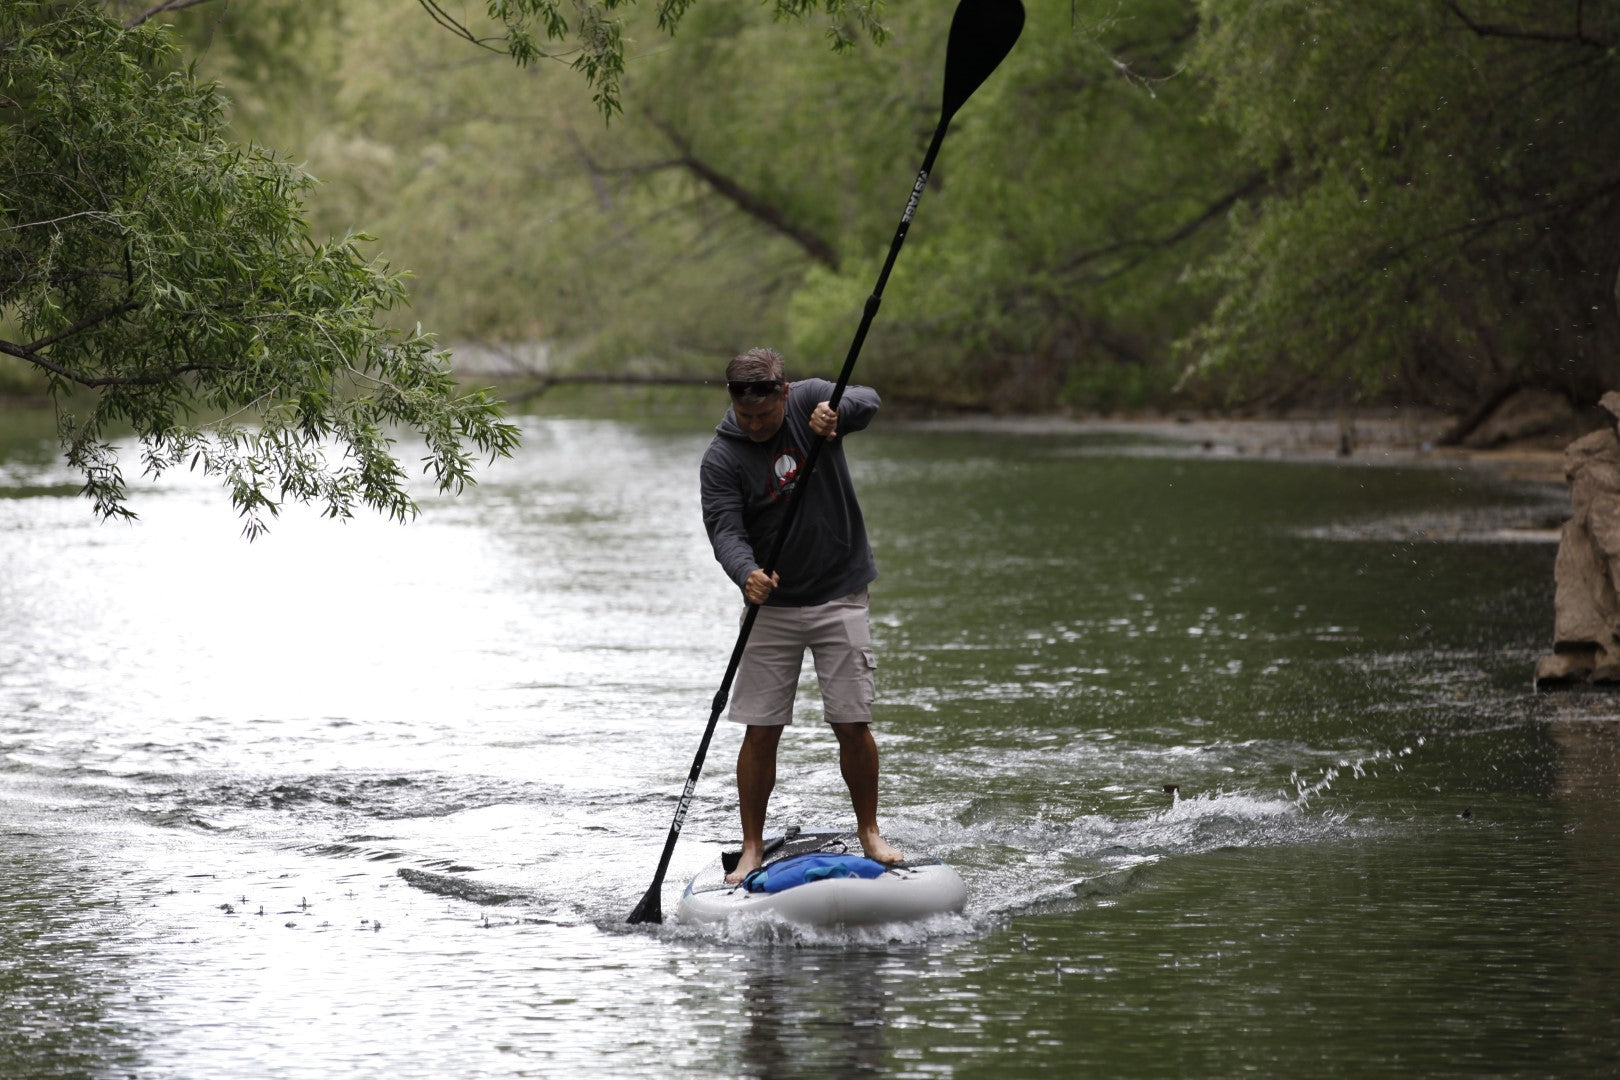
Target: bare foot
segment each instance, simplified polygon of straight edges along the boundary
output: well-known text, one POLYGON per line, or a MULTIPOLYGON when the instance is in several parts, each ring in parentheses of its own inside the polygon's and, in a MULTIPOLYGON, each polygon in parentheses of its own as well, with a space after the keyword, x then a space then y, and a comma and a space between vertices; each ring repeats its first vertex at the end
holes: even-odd
POLYGON ((762 865, 763 861, 761 846, 752 846, 745 844, 740 855, 737 865, 725 878, 726 884, 740 884, 748 874, 762 865))
POLYGON ((866 857, 888 865, 892 865, 904 862, 905 858, 903 853, 886 842, 875 829, 860 835, 864 853, 866 857))

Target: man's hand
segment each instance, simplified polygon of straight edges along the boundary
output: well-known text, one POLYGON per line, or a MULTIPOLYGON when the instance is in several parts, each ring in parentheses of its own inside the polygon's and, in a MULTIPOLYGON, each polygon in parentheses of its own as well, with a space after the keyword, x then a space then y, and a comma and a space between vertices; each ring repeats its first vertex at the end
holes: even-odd
POLYGON ((768 575, 760 568, 756 568, 745 581, 743 589, 746 600, 755 605, 763 605, 779 583, 779 576, 774 573, 768 575))
POLYGON ((838 412, 831 407, 829 402, 822 402, 815 407, 809 420, 809 425, 814 433, 829 440, 836 438, 837 432, 838 412))

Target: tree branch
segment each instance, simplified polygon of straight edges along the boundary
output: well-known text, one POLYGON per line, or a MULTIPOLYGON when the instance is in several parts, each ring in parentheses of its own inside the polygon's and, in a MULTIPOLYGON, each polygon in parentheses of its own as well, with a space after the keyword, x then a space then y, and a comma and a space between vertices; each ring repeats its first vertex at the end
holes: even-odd
POLYGON ((1500 406, 1516 393, 1532 385, 1525 379, 1513 379, 1498 384, 1495 388, 1481 394, 1469 411, 1436 439, 1436 445, 1448 447, 1458 446, 1487 420, 1500 406))
POLYGON ((595 195, 600 210, 611 211, 614 202, 613 193, 603 179, 602 170, 591 155, 572 124, 565 121, 564 132, 575 155, 585 168, 587 179, 595 195))
POLYGON ((12 353, 27 360, 40 351, 109 319, 115 318, 139 307, 138 303, 128 302, 116 307, 88 316, 56 333, 48 337, 39 339, 25 346, 12 346, 24 351, 12 353))
POLYGON ((648 116, 653 125, 664 134, 677 151, 679 165, 709 186, 713 191, 768 228, 791 240, 812 259, 835 271, 839 268, 839 255, 831 243, 789 221, 779 208, 770 204, 709 164, 695 156, 690 145, 667 120, 649 111, 648 116))
POLYGON ((132 29, 159 15, 172 11, 176 11, 206 3, 212 2, 212 0, 166 0, 143 13, 126 20, 123 25, 125 29, 132 29))
POLYGON ((1158 238, 1123 240, 1081 253, 1057 269, 1058 274, 1073 274, 1089 263, 1113 254, 1136 249, 1156 250, 1171 247, 1185 240, 1230 209, 1234 205, 1252 195, 1268 182, 1270 171, 1259 171, 1245 178, 1233 189, 1213 202, 1197 215, 1170 232, 1158 238))
POLYGON ((1434 243, 1461 237, 1466 241, 1488 232, 1498 226, 1540 216, 1568 214, 1604 198, 1620 193, 1620 174, 1612 173, 1598 184, 1584 191, 1573 193, 1556 203, 1536 203, 1526 200, 1517 207, 1487 218, 1471 220, 1465 224, 1452 226, 1431 234, 1418 237, 1399 247, 1378 252, 1372 261, 1381 265, 1390 261, 1403 259, 1415 249, 1434 243))
POLYGON ((157 374, 136 377, 122 376, 88 376, 59 365, 33 351, 30 346, 19 346, 11 342, 0 340, 0 353, 16 357, 81 386, 91 389, 111 387, 137 387, 163 385, 180 376, 198 371, 218 369, 221 365, 197 363, 185 365, 157 374))
POLYGON ((1615 46, 1616 42, 1606 41, 1588 36, 1583 26, 1583 4, 1576 3, 1576 25, 1573 33, 1534 30, 1497 24, 1490 24, 1477 21, 1463 10, 1458 0, 1444 0, 1445 6, 1471 31, 1479 37, 1497 37, 1557 44, 1573 44, 1606 50, 1615 46))
MULTIPOLYGON (((505 50, 493 47, 488 42, 499 39, 477 37, 467 26, 450 15, 434 0, 418 0, 419 4, 435 22, 455 35, 474 45, 496 53, 504 53, 505 50)), ((205 0, 192 0, 192 2, 205 2, 205 0)))
POLYGON ((539 380, 535 386, 518 394, 505 396, 508 405, 527 401, 542 395, 554 386, 574 384, 658 386, 719 386, 714 378, 699 376, 665 375, 648 375, 625 373, 556 373, 536 376, 539 380))
POLYGON ((56 224, 83 216, 111 216, 106 211, 98 210, 84 210, 50 219, 37 221, 27 222, 0 228, 0 232, 8 232, 29 228, 56 224))
POLYGON ((88 376, 57 364, 41 354, 43 350, 101 323, 118 317, 141 306, 133 301, 86 317, 54 334, 25 345, 0 340, 0 352, 23 360, 70 381, 89 388, 154 385, 166 381, 174 375, 199 370, 208 365, 190 365, 163 375, 135 377, 103 376, 88 376))
POLYGON ((1179 29, 1160 39, 1149 39, 1124 43, 1106 51, 1115 75, 1138 85, 1166 81, 1180 74, 1185 69, 1185 58, 1179 58, 1177 63, 1168 63, 1163 54, 1180 51, 1197 35, 1201 22, 1195 18, 1187 22, 1179 29), (1150 54, 1133 62, 1125 56, 1140 49, 1150 54), (1138 70, 1145 64, 1150 65, 1152 70, 1144 71, 1138 70))

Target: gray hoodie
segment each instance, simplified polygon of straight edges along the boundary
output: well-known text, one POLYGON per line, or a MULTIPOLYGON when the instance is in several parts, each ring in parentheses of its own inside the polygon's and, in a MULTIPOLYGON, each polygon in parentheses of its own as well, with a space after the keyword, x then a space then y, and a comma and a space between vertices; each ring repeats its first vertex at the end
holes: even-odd
MULTIPOLYGON (((717 560, 739 588, 770 554, 800 469, 816 436, 809 428, 809 417, 817 404, 830 399, 835 384, 819 378, 791 382, 782 428, 768 441, 755 444, 738 426, 729 407, 701 461, 700 474, 703 518, 717 560)), ((847 435, 865 428, 881 405, 878 393, 868 387, 848 386, 839 404, 838 438, 823 445, 777 567, 780 583, 767 605, 804 606, 828 602, 867 586, 878 574, 842 447, 847 435)))

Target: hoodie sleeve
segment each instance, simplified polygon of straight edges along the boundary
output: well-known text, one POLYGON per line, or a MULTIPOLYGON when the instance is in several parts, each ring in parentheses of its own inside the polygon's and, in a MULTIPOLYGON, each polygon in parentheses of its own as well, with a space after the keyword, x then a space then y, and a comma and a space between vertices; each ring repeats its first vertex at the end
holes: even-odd
POLYGON ((711 448, 702 461, 700 469, 701 503, 704 523, 715 557, 727 575, 741 588, 749 575, 759 564, 749 539, 743 516, 743 493, 732 475, 732 468, 722 455, 711 448))
POLYGON ((881 401, 879 393, 870 387, 858 385, 851 385, 847 387, 839 405, 838 432, 842 434, 858 431, 867 427, 880 407, 881 401))
MULTIPOLYGON (((862 430, 867 427, 880 407, 881 401, 878 392, 870 387, 859 385, 847 385, 838 407, 838 431, 840 436, 862 430)), ((828 400, 837 385, 825 379, 808 380, 813 386, 813 404, 828 400)))

